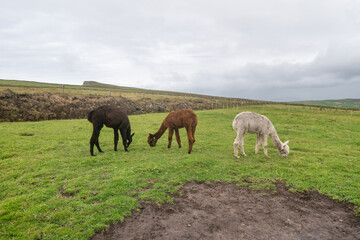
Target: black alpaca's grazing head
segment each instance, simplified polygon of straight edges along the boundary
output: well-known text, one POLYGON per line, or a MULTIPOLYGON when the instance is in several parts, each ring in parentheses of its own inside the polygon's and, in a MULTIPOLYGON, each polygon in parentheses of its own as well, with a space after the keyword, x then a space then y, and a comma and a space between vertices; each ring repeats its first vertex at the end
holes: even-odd
POLYGON ((132 139, 135 133, 131 134, 131 129, 128 134, 126 144, 128 148, 132 142, 132 139))

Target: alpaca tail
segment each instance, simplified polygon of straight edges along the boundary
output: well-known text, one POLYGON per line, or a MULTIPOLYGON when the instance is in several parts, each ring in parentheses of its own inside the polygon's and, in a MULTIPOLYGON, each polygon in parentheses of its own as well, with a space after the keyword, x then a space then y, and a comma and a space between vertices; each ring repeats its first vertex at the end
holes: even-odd
POLYGON ((92 122, 92 117, 94 110, 90 112, 89 111, 88 117, 87 117, 89 122, 93 123, 92 122))

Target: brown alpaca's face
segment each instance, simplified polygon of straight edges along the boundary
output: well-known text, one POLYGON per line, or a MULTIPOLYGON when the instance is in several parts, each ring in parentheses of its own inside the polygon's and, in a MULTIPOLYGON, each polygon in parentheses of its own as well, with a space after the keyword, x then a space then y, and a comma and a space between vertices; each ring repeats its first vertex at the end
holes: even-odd
POLYGON ((147 140, 148 144, 152 147, 155 147, 157 142, 157 140, 154 135, 150 134, 149 135, 147 140))

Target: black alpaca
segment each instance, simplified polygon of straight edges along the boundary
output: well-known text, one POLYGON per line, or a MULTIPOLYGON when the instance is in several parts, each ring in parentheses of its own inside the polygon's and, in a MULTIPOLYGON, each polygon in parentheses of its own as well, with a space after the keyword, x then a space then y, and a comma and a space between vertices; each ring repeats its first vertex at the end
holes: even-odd
POLYGON ((105 123, 105 127, 114 128, 114 151, 117 151, 117 147, 119 136, 118 130, 120 131, 125 151, 128 151, 127 147, 128 148, 132 141, 133 134, 131 134, 131 129, 129 120, 127 115, 118 109, 114 107, 108 106, 102 106, 92 111, 88 115, 88 119, 93 125, 93 131, 92 136, 90 140, 90 150, 91 156, 95 156, 93 152, 94 143, 99 151, 99 152, 103 152, 99 145, 99 139, 100 131, 105 123))

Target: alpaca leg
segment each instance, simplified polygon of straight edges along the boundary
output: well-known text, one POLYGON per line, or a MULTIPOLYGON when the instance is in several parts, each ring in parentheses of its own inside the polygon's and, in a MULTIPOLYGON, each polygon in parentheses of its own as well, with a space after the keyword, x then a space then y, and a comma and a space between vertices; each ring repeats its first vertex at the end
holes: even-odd
POLYGON ((94 145, 96 145, 96 146, 99 151, 99 152, 103 152, 100 147, 99 144, 99 139, 100 131, 102 127, 95 127, 94 125, 93 129, 92 138, 91 136, 90 143, 90 152, 91 156, 95 156, 94 153, 94 145))
POLYGON ((175 132, 176 138, 179 148, 181 148, 181 141, 179 133, 179 130, 177 129, 175 129, 175 132))
POLYGON ((100 147, 99 142, 99 138, 97 138, 95 144, 99 152, 103 152, 100 147))
POLYGON ((238 136, 235 138, 234 144, 233 142, 234 150, 234 155, 236 158, 240 158, 240 156, 238 154, 238 149, 240 144, 240 140, 238 136))
POLYGON ((96 137, 95 132, 94 130, 91 138, 90 141, 90 152, 91 156, 95 156, 94 153, 94 146, 97 136, 96 137))
POLYGON ((168 148, 171 148, 172 139, 174 130, 174 128, 170 128, 169 126, 168 132, 169 130, 168 137, 168 148))
POLYGON ((193 127, 190 132, 191 132, 191 148, 189 152, 189 154, 192 150, 193 144, 194 144, 196 140, 195 139, 195 128, 193 127))
POLYGON ((192 129, 192 134, 193 140, 195 143, 196 139, 195 141, 195 136, 196 126, 193 126, 192 129))
POLYGON ((118 133, 119 129, 115 128, 114 129, 114 151, 117 151, 117 147, 119 138, 119 131, 118 133))
POLYGON ((193 145, 195 141, 193 136, 192 135, 192 129, 189 127, 186 128, 187 132, 189 147, 188 153, 190 154, 192 150, 193 145))
POLYGON ((99 137, 101 128, 102 130, 103 125, 100 126, 96 128, 100 129, 98 131, 97 137, 95 143, 96 146, 99 152, 103 152, 100 147, 99 142, 99 137))
POLYGON ((127 143, 126 130, 121 130, 120 128, 121 137, 122 135, 122 140, 124 148, 125 151, 128 152, 127 145, 127 143))
POLYGON ((258 154, 259 148, 261 144, 261 135, 259 134, 257 134, 256 143, 255 150, 255 154, 258 154))
POLYGON ((245 157, 248 155, 245 154, 244 147, 244 141, 245 133, 243 133, 239 135, 240 137, 240 149, 243 156, 245 157))
POLYGON ((261 135, 261 137, 262 145, 264 149, 264 153, 266 157, 268 157, 267 146, 268 145, 267 142, 267 135, 261 135))

